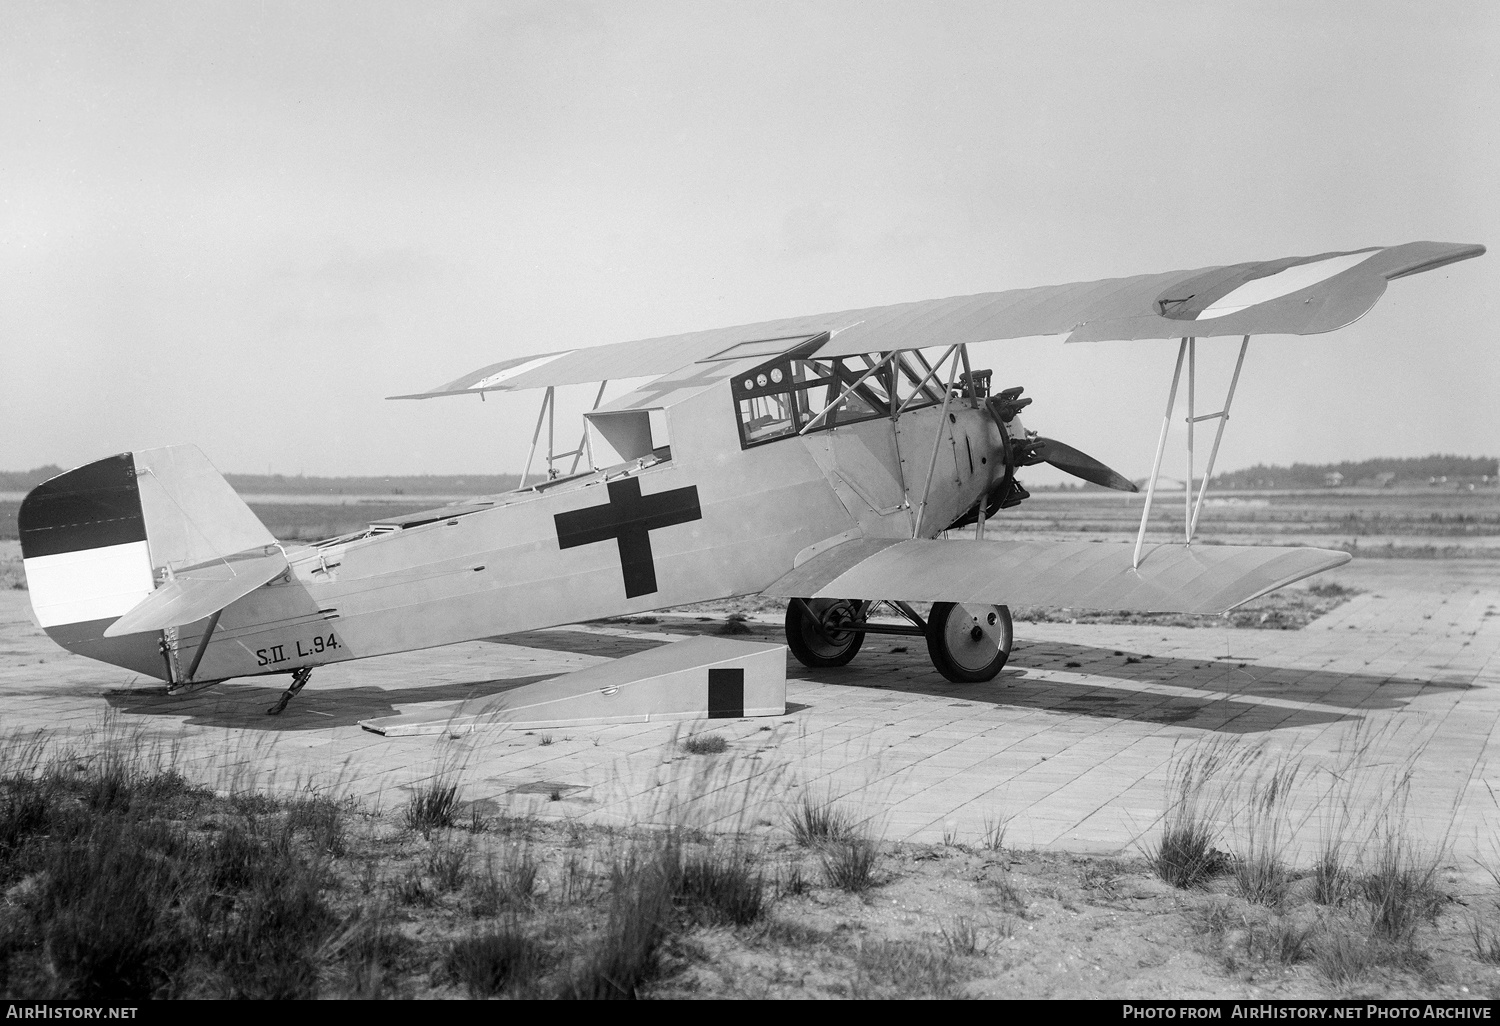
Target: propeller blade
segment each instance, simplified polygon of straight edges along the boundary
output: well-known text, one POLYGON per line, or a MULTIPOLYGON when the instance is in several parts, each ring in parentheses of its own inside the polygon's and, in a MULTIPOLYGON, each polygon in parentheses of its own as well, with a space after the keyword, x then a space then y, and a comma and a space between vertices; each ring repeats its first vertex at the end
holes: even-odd
POLYGON ((1038 438, 1035 457, 1065 472, 1089 482, 1112 489, 1130 492, 1139 492, 1138 486, 1094 458, 1064 443, 1048 438, 1038 438))

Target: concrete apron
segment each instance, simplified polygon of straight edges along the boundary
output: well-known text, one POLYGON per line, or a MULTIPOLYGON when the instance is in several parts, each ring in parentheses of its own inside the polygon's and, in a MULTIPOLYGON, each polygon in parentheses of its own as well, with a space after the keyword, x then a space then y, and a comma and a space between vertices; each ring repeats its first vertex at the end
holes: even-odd
POLYGON ((1300 762, 1283 832, 1295 860, 1307 865, 1339 808, 1350 808, 1353 833, 1373 831, 1386 811, 1425 845, 1451 844, 1453 872, 1477 881, 1497 858, 1500 770, 1487 758, 1500 707, 1500 565, 1488 561, 1360 560, 1324 576, 1365 592, 1300 632, 1019 623, 1016 648, 1003 675, 984 685, 951 685, 930 668, 921 639, 871 637, 851 666, 818 672, 790 663, 785 716, 684 723, 642 723, 385 738, 360 729, 358 722, 495 694, 686 636, 624 625, 562 629, 322 668, 280 718, 263 714, 285 679, 232 680, 187 697, 168 698, 158 683, 59 651, 31 621, 24 591, 0 593, 0 726, 13 734, 44 730, 61 746, 105 737, 168 755, 190 776, 220 787, 327 788, 388 812, 404 809, 410 790, 439 774, 457 775, 464 799, 494 811, 613 824, 675 821, 718 830, 782 831, 788 809, 802 798, 847 804, 888 840, 977 844, 1004 823, 1006 846, 1100 853, 1139 853, 1158 836, 1174 762, 1201 745, 1223 745, 1228 766, 1215 783, 1227 851, 1250 829, 1245 790, 1283 758, 1300 762), (699 730, 720 734, 730 745, 721 755, 690 755, 679 742, 699 730))

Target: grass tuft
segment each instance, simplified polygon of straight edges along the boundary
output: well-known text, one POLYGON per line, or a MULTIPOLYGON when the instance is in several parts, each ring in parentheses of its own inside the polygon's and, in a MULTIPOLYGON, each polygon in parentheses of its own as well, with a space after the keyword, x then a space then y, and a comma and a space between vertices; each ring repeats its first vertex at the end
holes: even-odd
POLYGON ((673 902, 675 854, 670 844, 664 844, 655 857, 642 861, 630 860, 614 867, 609 912, 601 934, 581 966, 575 969, 560 989, 563 997, 589 999, 630 999, 638 997, 641 987, 659 972, 660 950, 667 937, 673 902))
POLYGON ((676 891, 677 901, 697 918, 713 925, 747 926, 760 919, 764 911, 765 881, 762 873, 753 869, 745 852, 737 849, 726 850, 717 846, 704 852, 684 858, 676 891))
POLYGON ((846 840, 854 835, 855 827, 852 816, 845 810, 837 806, 830 800, 816 800, 804 794, 799 804, 795 806, 789 815, 789 825, 797 845, 804 847, 816 847, 824 844, 846 840))
POLYGON ((752 629, 746 625, 747 616, 740 612, 732 612, 725 619, 713 633, 723 636, 746 635, 753 633, 752 629))
POLYGON ((1325 837, 1323 846, 1314 865, 1313 899, 1317 904, 1335 907, 1344 905, 1355 891, 1352 871, 1346 860, 1344 846, 1341 839, 1325 837))
POLYGON ((135 1001, 163 995, 190 952, 188 935, 172 909, 186 883, 190 862, 184 841, 165 825, 135 823, 111 817, 92 823, 75 821, 54 832, 43 858, 44 883, 31 902, 31 912, 62 997, 85 1001, 127 998, 135 1001))
POLYGON ((470 876, 468 863, 469 859, 467 850, 436 843, 427 855, 427 871, 439 892, 454 892, 462 889, 470 876))
POLYGON ((1469 924, 1470 935, 1472 939, 1476 958, 1489 964, 1500 965, 1500 928, 1482 913, 1476 913, 1471 918, 1469 924))
POLYGON ((1300 761, 1284 757, 1264 772, 1255 774, 1240 805, 1246 822, 1240 855, 1233 863, 1233 872, 1241 893, 1247 900, 1263 905, 1279 905, 1285 898, 1290 876, 1286 854, 1295 830, 1289 818, 1287 806, 1301 769, 1300 761))
POLYGON ((1180 888, 1194 887, 1226 868, 1226 859, 1215 847, 1221 830, 1218 820, 1229 797, 1219 778, 1234 769, 1243 756, 1236 751, 1233 739, 1220 738, 1192 746, 1182 753, 1174 754, 1169 770, 1169 800, 1160 839, 1148 853, 1148 859, 1154 871, 1163 881, 1180 888))
POLYGON ((855 956, 855 973, 850 985, 851 996, 864 999, 896 996, 913 997, 953 998, 959 996, 960 984, 959 968, 954 955, 927 943, 882 940, 864 942, 857 949, 855 956))
POLYGON ((309 795, 294 800, 287 809, 287 828, 294 832, 302 833, 317 852, 334 857, 341 857, 347 852, 347 839, 345 835, 343 811, 337 803, 327 796, 309 795))
POLYGON ((561 900, 566 904, 582 902, 593 898, 597 883, 595 877, 588 869, 580 855, 576 853, 570 853, 563 867, 561 893, 561 900))
MULTIPOLYGON (((538 867, 528 846, 515 845, 509 849, 502 864, 497 867, 493 855, 486 857, 483 871, 467 877, 470 904, 474 914, 480 916, 494 916, 504 909, 522 906, 531 901, 535 893, 538 867)), ((563 891, 564 902, 569 900, 567 879, 565 875, 563 891)))
POLYGON ((1316 965, 1323 975, 1336 984, 1347 984, 1361 977, 1378 962, 1378 947, 1372 939, 1357 932, 1335 929, 1326 932, 1318 938, 1314 951, 1316 965))
POLYGON ((793 863, 788 867, 784 877, 779 871, 775 880, 775 892, 777 897, 792 896, 798 896, 808 892, 811 885, 805 876, 801 864, 793 863))
POLYGON ((1194 820, 1170 824, 1164 828, 1161 839, 1150 854, 1151 866, 1163 881, 1180 888, 1188 888, 1198 885, 1218 871, 1219 855, 1213 847, 1217 832, 1208 824, 1194 820))
POLYGON ((1371 870, 1359 881, 1363 896, 1370 905, 1372 932, 1387 942, 1408 942, 1421 922, 1435 919, 1446 898, 1437 885, 1440 859, 1433 854, 1422 852, 1403 830, 1388 821, 1378 836, 1371 870))
POLYGON ((830 884, 850 893, 863 893, 875 885, 874 870, 879 857, 878 845, 869 838, 853 837, 826 844, 821 854, 825 877, 830 884))
POLYGON ((20 778, 4 782, 4 792, 0 796, 0 860, 8 862, 27 839, 47 831, 53 817, 53 797, 42 783, 28 778, 20 778))
POLYGON ((429 837, 433 830, 449 828, 455 825, 460 799, 460 789, 458 783, 445 775, 439 774, 426 783, 416 786, 411 794, 406 811, 406 823, 409 828, 422 834, 424 838, 429 837))
POLYGON ((343 961, 343 980, 339 997, 369 1000, 402 996, 392 984, 404 956, 409 956, 417 944, 393 929, 384 904, 376 903, 366 909, 355 912, 344 926, 341 935, 325 950, 343 961))
POLYGON ((996 852, 1002 851, 1009 825, 1013 816, 1005 815, 993 817, 986 816, 983 822, 982 845, 984 849, 996 852))
POLYGON ((690 754, 698 755, 719 754, 725 752, 729 746, 723 735, 713 734, 697 734, 690 736, 682 742, 682 748, 690 754))
POLYGON ((503 925, 453 942, 445 963, 445 968, 452 979, 464 985, 471 998, 486 998, 506 994, 527 994, 534 992, 549 962, 545 948, 524 933, 517 921, 513 919, 503 925))
POLYGON ((972 956, 986 954, 991 941, 984 939, 984 932, 973 920, 961 915, 955 917, 948 925, 941 928, 940 933, 947 948, 952 954, 960 956, 972 956))
POLYGON ((1286 965, 1291 965, 1304 961, 1311 956, 1314 928, 1310 925, 1300 924, 1284 917, 1277 917, 1268 922, 1250 930, 1248 940, 1248 950, 1251 956, 1265 962, 1286 965))
POLYGON ((427 886, 421 874, 413 870, 409 870, 391 884, 391 894, 398 904, 405 906, 432 906, 435 902, 435 897, 427 886))

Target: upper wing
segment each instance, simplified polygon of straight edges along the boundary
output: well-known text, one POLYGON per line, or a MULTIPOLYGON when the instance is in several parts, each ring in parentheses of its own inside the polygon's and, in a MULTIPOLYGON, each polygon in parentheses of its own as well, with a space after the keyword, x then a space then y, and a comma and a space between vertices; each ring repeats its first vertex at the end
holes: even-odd
POLYGON ((1388 281, 1484 254, 1483 245, 1414 242, 1396 246, 999 292, 805 316, 517 358, 488 366, 426 392, 392 397, 415 398, 496 390, 513 390, 662 374, 715 356, 736 345, 763 340, 786 340, 786 348, 826 331, 833 337, 816 351, 819 358, 1064 333, 1073 341, 1271 334, 1315 334, 1340 328, 1366 313, 1382 295, 1388 281))
POLYGON ((911 602, 948 601, 1011 605, 1034 605, 1131 611, 1219 614, 1284 585, 1349 561, 1348 553, 1307 548, 1160 544, 1148 549, 1138 569, 1132 569, 1133 543, 861 539, 844 543, 815 556, 762 592, 769 597, 892 599, 911 602))

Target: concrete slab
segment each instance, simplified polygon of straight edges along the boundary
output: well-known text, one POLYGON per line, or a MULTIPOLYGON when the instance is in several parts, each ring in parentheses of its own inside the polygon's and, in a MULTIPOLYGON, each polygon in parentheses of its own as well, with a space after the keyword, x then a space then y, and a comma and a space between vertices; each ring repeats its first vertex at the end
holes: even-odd
MULTIPOLYGON (((408 712, 423 703, 473 700, 701 633, 710 626, 690 619, 545 631, 323 668, 280 718, 263 715, 285 678, 230 681, 194 695, 170 699, 156 683, 60 651, 32 623, 24 591, 0 592, 0 727, 15 734, 44 730, 61 741, 81 741, 105 729, 172 751, 186 771, 224 786, 332 787, 390 809, 403 806, 410 788, 440 772, 459 773, 465 799, 551 817, 629 824, 681 814, 719 830, 782 822, 787 805, 805 794, 847 802, 893 839, 976 842, 1003 821, 1008 843, 1103 853, 1141 849, 1155 837, 1174 755, 1217 738, 1261 754, 1244 777, 1282 755, 1303 760, 1302 785, 1293 812, 1305 861, 1315 848, 1337 772, 1358 763, 1356 803, 1370 815, 1400 810, 1430 842, 1450 841, 1459 870, 1472 871, 1496 851, 1500 765, 1492 757, 1500 699, 1500 561, 1358 560, 1324 576, 1365 594, 1297 632, 1019 623, 1017 647, 1005 672, 989 685, 951 685, 932 670, 919 640, 873 637, 850 667, 814 672, 790 663, 785 717, 678 724, 623 724, 445 737, 380 738, 358 729, 359 720, 408 712), (683 731, 713 729, 731 743, 724 756, 689 756, 674 742, 683 731), (1394 777, 1408 767, 1411 778, 1403 792, 1394 777)), ((779 627, 767 622, 751 640, 779 643, 779 627)), ((1245 829, 1232 804, 1223 824, 1230 833, 1245 829)))

